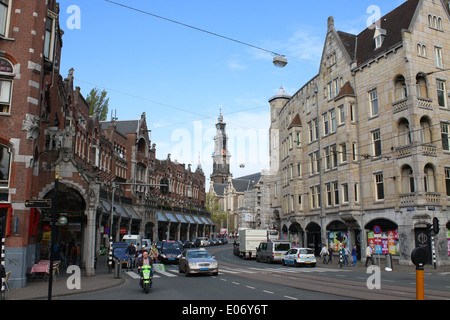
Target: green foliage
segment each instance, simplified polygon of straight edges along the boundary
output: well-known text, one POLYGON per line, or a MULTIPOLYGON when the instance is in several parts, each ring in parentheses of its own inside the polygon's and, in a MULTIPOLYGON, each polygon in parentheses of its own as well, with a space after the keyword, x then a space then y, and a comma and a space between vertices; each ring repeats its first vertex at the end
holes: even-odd
POLYGON ((107 120, 108 111, 109 103, 109 98, 106 97, 107 93, 104 89, 101 93, 98 88, 93 88, 87 97, 86 100, 90 107, 90 115, 93 115, 95 111, 96 112, 98 113, 99 119, 100 121, 104 121, 107 120))

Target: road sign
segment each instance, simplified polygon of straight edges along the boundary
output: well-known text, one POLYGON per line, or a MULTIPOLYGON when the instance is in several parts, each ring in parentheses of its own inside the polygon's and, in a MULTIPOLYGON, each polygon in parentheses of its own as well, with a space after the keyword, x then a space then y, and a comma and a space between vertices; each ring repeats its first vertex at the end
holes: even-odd
POLYGON ((52 200, 50 199, 30 199, 25 201, 25 207, 30 208, 35 208, 50 209, 52 206, 52 200))
POLYGON ((380 226, 376 225, 374 227, 374 233, 376 234, 380 234, 381 233, 381 229, 380 226))

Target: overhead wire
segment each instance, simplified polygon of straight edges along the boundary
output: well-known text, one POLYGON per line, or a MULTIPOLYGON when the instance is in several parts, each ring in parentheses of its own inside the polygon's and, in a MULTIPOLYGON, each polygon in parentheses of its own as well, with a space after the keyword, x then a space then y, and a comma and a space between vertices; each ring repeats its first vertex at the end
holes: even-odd
POLYGON ((109 0, 103 0, 112 4, 134 11, 141 13, 160 19, 173 23, 198 31, 218 37, 240 44, 251 47, 255 49, 263 51, 271 54, 277 56, 283 56, 283 55, 267 49, 257 46, 226 36, 213 32, 197 27, 181 22, 171 19, 140 9, 109 0))

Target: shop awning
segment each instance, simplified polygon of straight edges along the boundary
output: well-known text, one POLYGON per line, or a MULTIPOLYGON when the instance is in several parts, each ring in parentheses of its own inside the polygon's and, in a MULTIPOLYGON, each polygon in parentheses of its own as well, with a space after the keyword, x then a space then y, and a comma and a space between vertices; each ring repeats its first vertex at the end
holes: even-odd
POLYGON ((168 220, 162 212, 157 212, 158 221, 167 222, 168 222, 168 220))
MULTIPOLYGON (((104 200, 100 200, 99 202, 99 206, 104 213, 110 215, 111 211, 111 203, 108 201, 104 200)), ((116 216, 118 217, 120 213, 116 211, 115 210, 114 216, 116 216)))
POLYGON ((166 212, 165 213, 166 217, 170 220, 170 222, 178 223, 179 222, 172 213, 166 212))
POLYGON ((132 207, 128 206, 123 206, 123 207, 129 216, 134 220, 141 220, 141 219, 134 209, 132 207))
POLYGON ((193 218, 196 222, 198 224, 203 224, 203 222, 198 218, 200 217, 194 216, 193 217, 193 218))
POLYGON ((208 225, 210 225, 210 221, 209 223, 206 218, 202 217, 198 217, 203 221, 203 224, 208 225))
POLYGON ((184 216, 188 222, 189 223, 196 224, 197 222, 191 217, 193 216, 187 215, 184 216))
POLYGON ((189 223, 186 219, 186 217, 184 215, 180 214, 175 214, 176 218, 182 223, 189 223))
POLYGON ((130 218, 127 214, 125 210, 122 206, 123 205, 117 204, 115 202, 114 206, 116 210, 120 215, 122 219, 130 219, 130 218))

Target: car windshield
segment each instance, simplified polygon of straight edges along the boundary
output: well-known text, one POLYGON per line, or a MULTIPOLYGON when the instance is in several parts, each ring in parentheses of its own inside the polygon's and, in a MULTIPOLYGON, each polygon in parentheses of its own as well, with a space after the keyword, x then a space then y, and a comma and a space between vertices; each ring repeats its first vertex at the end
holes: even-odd
POLYGON ((290 248, 290 244, 288 243, 279 243, 275 245, 275 251, 288 251, 290 248))
POLYGON ((211 258, 210 254, 208 252, 204 251, 190 251, 188 252, 187 253, 187 257, 188 259, 201 258, 211 258))
POLYGON ((312 249, 300 249, 299 252, 299 254, 312 254, 314 253, 312 249))
POLYGON ((162 249, 169 250, 180 250, 180 248, 179 243, 173 242, 174 243, 167 242, 169 243, 164 243, 162 247, 162 249))

